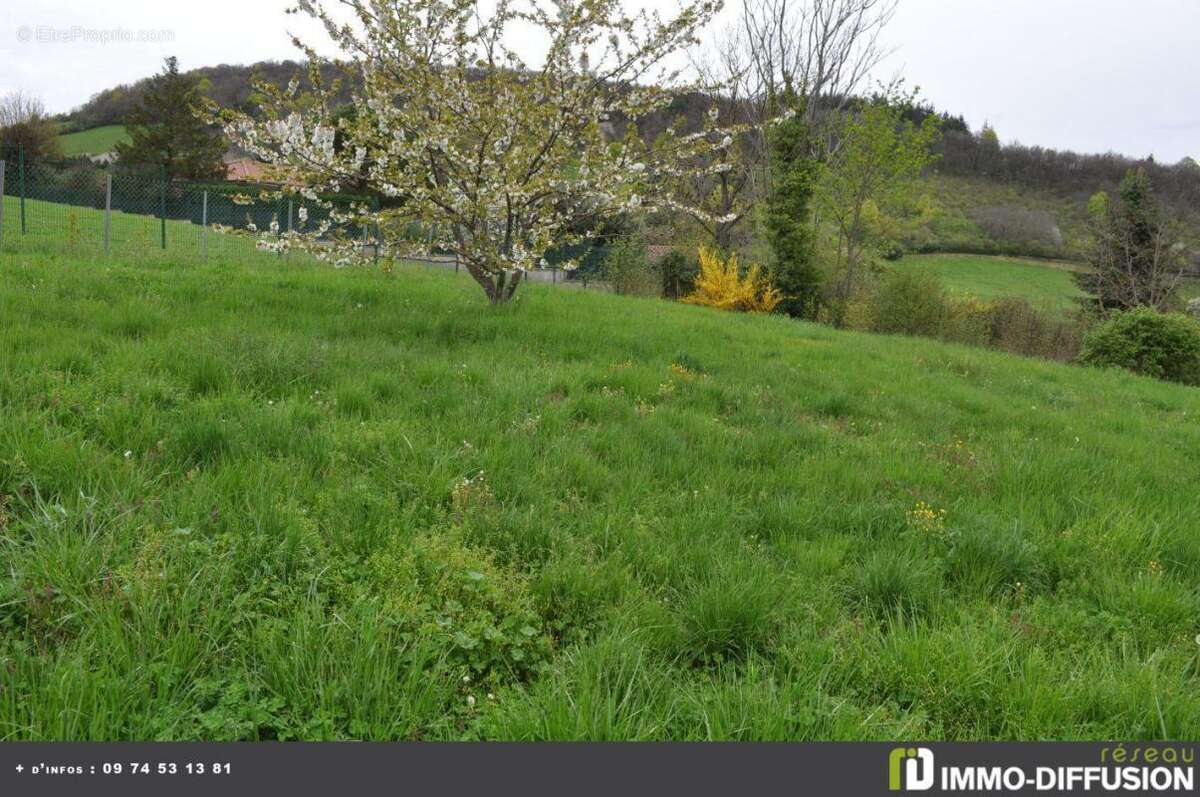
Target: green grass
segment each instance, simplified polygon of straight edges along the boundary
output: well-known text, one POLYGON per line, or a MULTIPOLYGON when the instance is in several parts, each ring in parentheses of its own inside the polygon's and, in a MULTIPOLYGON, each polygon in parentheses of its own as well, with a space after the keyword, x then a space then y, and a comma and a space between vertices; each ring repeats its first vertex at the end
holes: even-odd
POLYGON ((130 140, 124 125, 108 125, 59 136, 59 141, 66 156, 88 155, 103 154, 114 150, 118 143, 126 143, 130 140))
POLYGON ((959 294, 968 294, 984 299, 1011 297, 1023 297, 1035 304, 1053 310, 1060 311, 1078 307, 1078 299, 1083 295, 1074 280, 1072 272, 1077 266, 1057 262, 988 256, 939 254, 935 255, 908 255, 901 262, 901 266, 918 266, 933 269, 948 289, 959 294))
MULTIPOLYGON (((1025 298, 1037 306, 1053 311, 1063 312, 1078 308, 1078 299, 1083 295, 1072 274, 1085 266, 1065 262, 970 254, 906 255, 900 262, 901 267, 923 267, 933 270, 949 290, 962 295, 971 295, 984 299, 1015 297, 1025 298)), ((1187 278, 1181 283, 1178 293, 1179 302, 1184 305, 1191 298, 1200 297, 1200 279, 1187 278)))
POLYGON ((1182 301, 1186 302, 1192 299, 1200 298, 1200 279, 1193 278, 1184 280, 1179 289, 1179 295, 1182 301))
MULTIPOLYGON (((67 256, 95 256, 104 253, 104 225, 103 196, 98 197, 99 209, 29 198, 25 199, 25 223, 22 231, 20 198, 6 193, 15 191, 10 184, 3 199, 2 231, 4 243, 25 251, 51 251, 67 256)), ((200 259, 204 257, 203 226, 182 220, 166 220, 164 250, 162 222, 152 214, 125 213, 115 209, 110 216, 110 255, 124 260, 200 259)), ((258 252, 253 238, 231 234, 222 234, 210 230, 208 237, 208 257, 265 260, 276 256, 258 252)))
POLYGON ((465 276, 403 268, 391 279, 373 271, 313 269, 285 262, 134 264, 7 251, 0 255, 0 659, 0 739, 528 739, 1197 738, 1200 734, 1200 503, 1194 499, 1200 444, 1200 390, 926 341, 845 333, 783 319, 737 316, 663 302, 526 285, 513 305, 493 309, 465 276))

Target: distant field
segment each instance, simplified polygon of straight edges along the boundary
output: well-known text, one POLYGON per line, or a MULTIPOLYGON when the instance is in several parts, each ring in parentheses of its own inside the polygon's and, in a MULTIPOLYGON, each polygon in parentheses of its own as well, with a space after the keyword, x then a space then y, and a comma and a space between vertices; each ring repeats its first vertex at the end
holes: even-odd
POLYGON ((966 255, 916 255, 903 258, 902 265, 927 267, 935 271, 950 290, 987 299, 1017 296, 1024 297, 1037 304, 1056 309, 1069 309, 1082 294, 1075 283, 1071 274, 1078 266, 1063 263, 1002 257, 966 255))
POLYGON ((70 156, 99 154, 112 151, 119 142, 127 142, 129 138, 124 125, 109 125, 60 136, 59 139, 65 155, 70 156))

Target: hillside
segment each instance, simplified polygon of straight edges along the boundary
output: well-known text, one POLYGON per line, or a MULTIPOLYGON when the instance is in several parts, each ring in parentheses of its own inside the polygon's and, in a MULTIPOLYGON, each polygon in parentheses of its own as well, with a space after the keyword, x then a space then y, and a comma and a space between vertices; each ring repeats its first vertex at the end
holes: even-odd
MULTIPOLYGON (((1178 164, 1159 164, 1151 158, 1134 158, 1113 153, 1083 154, 1012 143, 1003 146, 993 131, 972 132, 962 117, 919 105, 908 112, 915 122, 932 113, 942 118, 943 136, 937 147, 935 164, 927 170, 920 193, 929 195, 937 212, 931 224, 910 225, 897 241, 909 252, 945 252, 1010 255, 1083 260, 1088 244, 1086 201, 1097 191, 1113 192, 1128 169, 1146 169, 1163 203, 1183 222, 1183 238, 1193 250, 1200 271, 1200 166, 1188 159, 1178 164)), ((63 119, 64 129, 75 133, 64 138, 69 155, 111 145, 111 137, 140 100, 148 79, 102 91, 63 119)), ((269 61, 246 66, 225 64, 191 70, 203 93, 223 107, 254 111, 253 76, 283 87, 295 76, 303 86, 308 82, 301 64, 291 61, 269 61)), ((641 123, 641 134, 651 140, 679 115, 699 121, 711 103, 710 96, 692 92, 677 99, 668 110, 641 123)), ((341 91, 348 102, 353 87, 347 83, 341 91)))
POLYGON ((906 267, 921 267, 933 269, 947 289, 959 295, 968 295, 987 300, 1011 297, 1022 297, 1043 308, 1062 311, 1080 307, 1078 299, 1084 295, 1073 278, 1072 271, 1080 267, 1067 263, 969 255, 914 255, 905 257, 900 263, 906 267))
POLYGON ((92 155, 101 154, 113 151, 118 143, 130 141, 123 125, 118 124, 92 128, 58 136, 65 156, 70 157, 81 155, 92 155))
POLYGON ((402 268, 391 279, 371 270, 316 270, 289 264, 131 265, 7 252, 0 254, 0 613, 7 681, 0 697, 2 739, 881 738, 1194 738, 1200 734, 1197 630, 1200 508, 1193 496, 1200 441, 1200 390, 925 341, 845 333, 777 318, 735 316, 669 303, 527 285, 515 305, 492 309, 464 276, 402 268))

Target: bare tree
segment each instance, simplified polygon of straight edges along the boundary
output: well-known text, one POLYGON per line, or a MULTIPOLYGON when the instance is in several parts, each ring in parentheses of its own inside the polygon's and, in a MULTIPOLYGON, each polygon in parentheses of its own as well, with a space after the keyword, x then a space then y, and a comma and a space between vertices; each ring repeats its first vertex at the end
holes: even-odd
POLYGON ((20 91, 13 91, 0 98, 0 128, 5 128, 37 118, 47 116, 44 104, 41 99, 24 93, 20 91))
POLYGON ((805 112, 812 122, 821 110, 841 110, 860 89, 872 71, 888 53, 880 41, 882 31, 895 14, 897 0, 743 0, 743 10, 740 22, 742 41, 753 67, 749 76, 757 83, 757 94, 769 98, 791 95, 807 101, 805 112))
POLYGON ((702 89, 718 99, 722 125, 743 130, 736 146, 718 153, 731 161, 714 174, 699 170, 683 191, 692 201, 705 197, 713 206, 713 217, 727 221, 705 225, 706 231, 721 248, 730 248, 752 205, 767 195, 769 188, 767 130, 783 110, 799 110, 808 129, 808 157, 824 160, 837 145, 836 126, 831 124, 862 89, 871 72, 888 53, 879 38, 895 11, 897 0, 743 0, 739 19, 707 46, 692 53, 692 64, 702 89))
POLYGON ((16 90, 0 98, 0 144, 7 149, 21 149, 29 159, 47 159, 61 156, 61 148, 57 141, 57 133, 42 101, 38 98, 16 90))

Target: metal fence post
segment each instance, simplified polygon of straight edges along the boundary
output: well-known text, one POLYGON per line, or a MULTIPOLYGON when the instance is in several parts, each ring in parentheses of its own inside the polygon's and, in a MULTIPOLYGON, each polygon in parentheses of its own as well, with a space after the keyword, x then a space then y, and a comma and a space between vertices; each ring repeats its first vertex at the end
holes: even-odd
POLYGON ((112 176, 111 172, 106 175, 106 192, 104 222, 104 253, 106 257, 110 254, 111 220, 112 188, 112 176))
POLYGON ((25 235, 26 229, 25 181, 25 157, 23 145, 18 147, 19 163, 19 186, 20 196, 19 205, 21 233, 25 235))
MULTIPOLYGON (((289 235, 293 232, 293 197, 288 198, 287 208, 286 231, 289 235)), ((279 253, 279 254, 282 259, 284 253, 282 248, 279 253)), ((289 252, 289 260, 290 258, 290 250, 289 252)))
POLYGON ((0 158, 0 247, 3 243, 3 217, 5 188, 6 161, 0 158))
POLYGON ((374 225, 374 265, 378 266, 380 251, 380 229, 377 218, 379 207, 379 202, 378 197, 374 197, 372 201, 372 207, 376 215, 376 219, 374 225))
POLYGON ((160 165, 159 177, 160 191, 160 231, 161 249, 165 250, 167 246, 166 233, 166 170, 165 165, 160 165))
POLYGON ((208 252, 208 191, 204 190, 202 196, 202 257, 206 259, 208 252))

